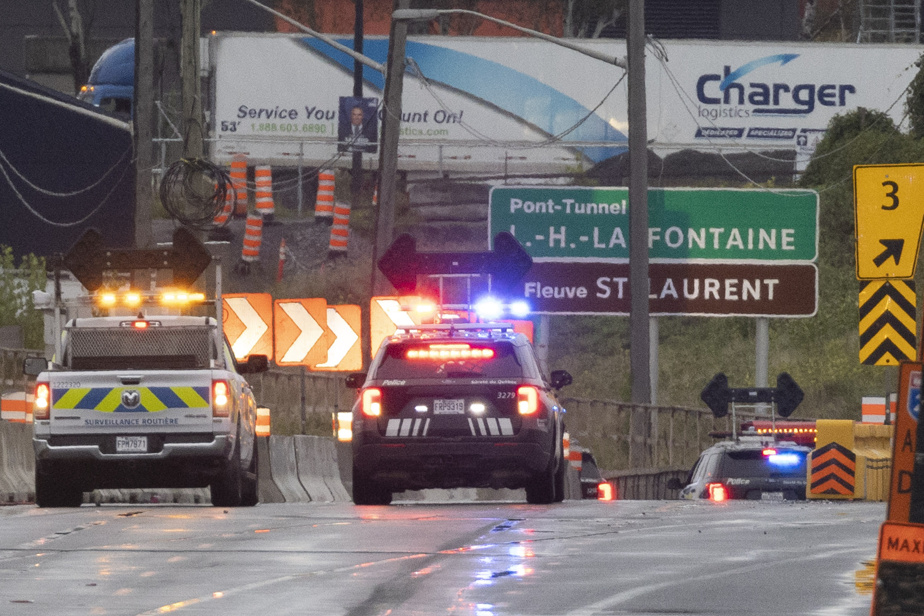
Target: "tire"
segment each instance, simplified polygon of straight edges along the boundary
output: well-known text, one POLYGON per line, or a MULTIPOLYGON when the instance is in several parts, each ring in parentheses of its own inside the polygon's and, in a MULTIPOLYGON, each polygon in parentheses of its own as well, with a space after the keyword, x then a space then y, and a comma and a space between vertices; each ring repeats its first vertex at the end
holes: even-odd
POLYGON ((555 502, 555 472, 547 470, 534 477, 532 481, 526 486, 526 499, 529 504, 550 504, 555 502))
POLYGON ((559 503, 565 499, 565 473, 569 462, 563 459, 560 459, 554 475, 554 487, 555 493, 554 502, 559 503))
POLYGON ((45 463, 37 462, 35 472, 35 501, 37 506, 41 508, 54 507, 80 507, 83 501, 83 492, 79 485, 75 484, 72 479, 65 474, 61 474, 55 466, 45 463))
POLYGON ((380 486, 358 470, 354 465, 353 470, 352 493, 354 505, 389 505, 392 500, 392 492, 380 486))
POLYGON ((237 438, 231 460, 225 463, 218 476, 210 485, 212 505, 216 507, 234 507, 241 506, 243 497, 243 473, 241 467, 241 459, 239 445, 241 439, 237 438))
POLYGON ((246 506, 251 507, 257 505, 259 501, 259 485, 258 481, 259 471, 258 448, 254 442, 253 452, 250 466, 244 474, 242 479, 243 483, 242 488, 242 506, 246 506))

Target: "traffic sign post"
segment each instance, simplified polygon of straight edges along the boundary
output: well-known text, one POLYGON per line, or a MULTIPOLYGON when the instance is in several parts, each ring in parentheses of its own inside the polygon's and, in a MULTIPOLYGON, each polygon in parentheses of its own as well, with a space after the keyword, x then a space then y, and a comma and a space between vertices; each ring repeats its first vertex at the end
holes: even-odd
POLYGON ((328 351, 335 337, 327 325, 327 304, 325 299, 312 298, 310 299, 293 299, 275 300, 273 314, 275 337, 275 361, 278 366, 295 365, 311 366, 326 362, 328 351))
POLYGON ((324 371, 358 371, 362 369, 362 357, 360 341, 361 325, 361 307, 356 305, 340 305, 336 306, 327 306, 326 312, 327 318, 326 322, 333 335, 333 340, 327 350, 327 360, 309 367, 313 370, 324 371))
MULTIPOLYGON (((809 317, 816 315, 818 303, 818 269, 814 264, 730 264, 710 263, 653 263, 649 265, 651 315, 809 317)), ((534 314, 575 314, 628 315, 630 311, 629 278, 629 263, 536 261, 515 290, 516 296, 527 300, 534 314)))
MULTIPOLYGON (((649 232, 648 237, 650 262, 713 260, 732 262, 813 262, 818 256, 818 194, 807 190, 666 189, 648 189, 649 232)), ((623 188, 559 187, 496 187, 490 192, 489 235, 507 231, 516 238, 534 260, 581 260, 629 262, 628 191, 623 188)))
POLYGON ((262 293, 223 294, 222 326, 236 359, 243 361, 251 354, 258 354, 273 357, 273 299, 270 294, 262 293))
POLYGON ((895 278, 904 279, 914 278, 924 221, 924 164, 905 164, 901 165, 858 165, 854 167, 855 223, 856 249, 856 268, 857 278, 862 280, 895 278))

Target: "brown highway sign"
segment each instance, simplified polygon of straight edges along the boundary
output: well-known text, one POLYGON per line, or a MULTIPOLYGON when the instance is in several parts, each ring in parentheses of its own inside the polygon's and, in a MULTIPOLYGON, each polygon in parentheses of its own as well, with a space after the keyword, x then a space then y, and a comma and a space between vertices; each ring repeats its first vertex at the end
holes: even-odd
MULTIPOLYGON (((708 263, 649 263, 650 297, 650 316, 676 315, 695 316, 810 317, 816 315, 818 303, 818 269, 811 263, 785 264, 708 263)), ((593 314, 626 315, 630 314, 629 263, 534 261, 531 268, 515 288, 515 293, 528 301, 534 314, 593 314)))

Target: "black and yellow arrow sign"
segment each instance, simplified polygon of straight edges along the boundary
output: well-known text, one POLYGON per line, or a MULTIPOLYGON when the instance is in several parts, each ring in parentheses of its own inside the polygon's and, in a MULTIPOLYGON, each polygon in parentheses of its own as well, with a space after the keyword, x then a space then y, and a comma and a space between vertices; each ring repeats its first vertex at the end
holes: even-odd
POLYGON ((861 282, 859 297, 859 308, 860 362, 866 365, 898 365, 902 360, 909 361, 916 359, 916 305, 914 280, 879 281, 861 282))

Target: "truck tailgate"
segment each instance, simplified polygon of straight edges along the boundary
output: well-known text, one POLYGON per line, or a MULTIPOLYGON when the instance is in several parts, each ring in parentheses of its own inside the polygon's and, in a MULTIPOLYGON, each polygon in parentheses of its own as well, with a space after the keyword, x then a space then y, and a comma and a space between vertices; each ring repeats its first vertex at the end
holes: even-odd
POLYGON ((192 431, 212 431, 211 393, 212 372, 208 370, 170 371, 131 371, 57 372, 48 373, 52 399, 51 410, 51 431, 56 434, 81 434, 111 431, 115 428, 126 433, 159 431, 157 429, 192 431))

